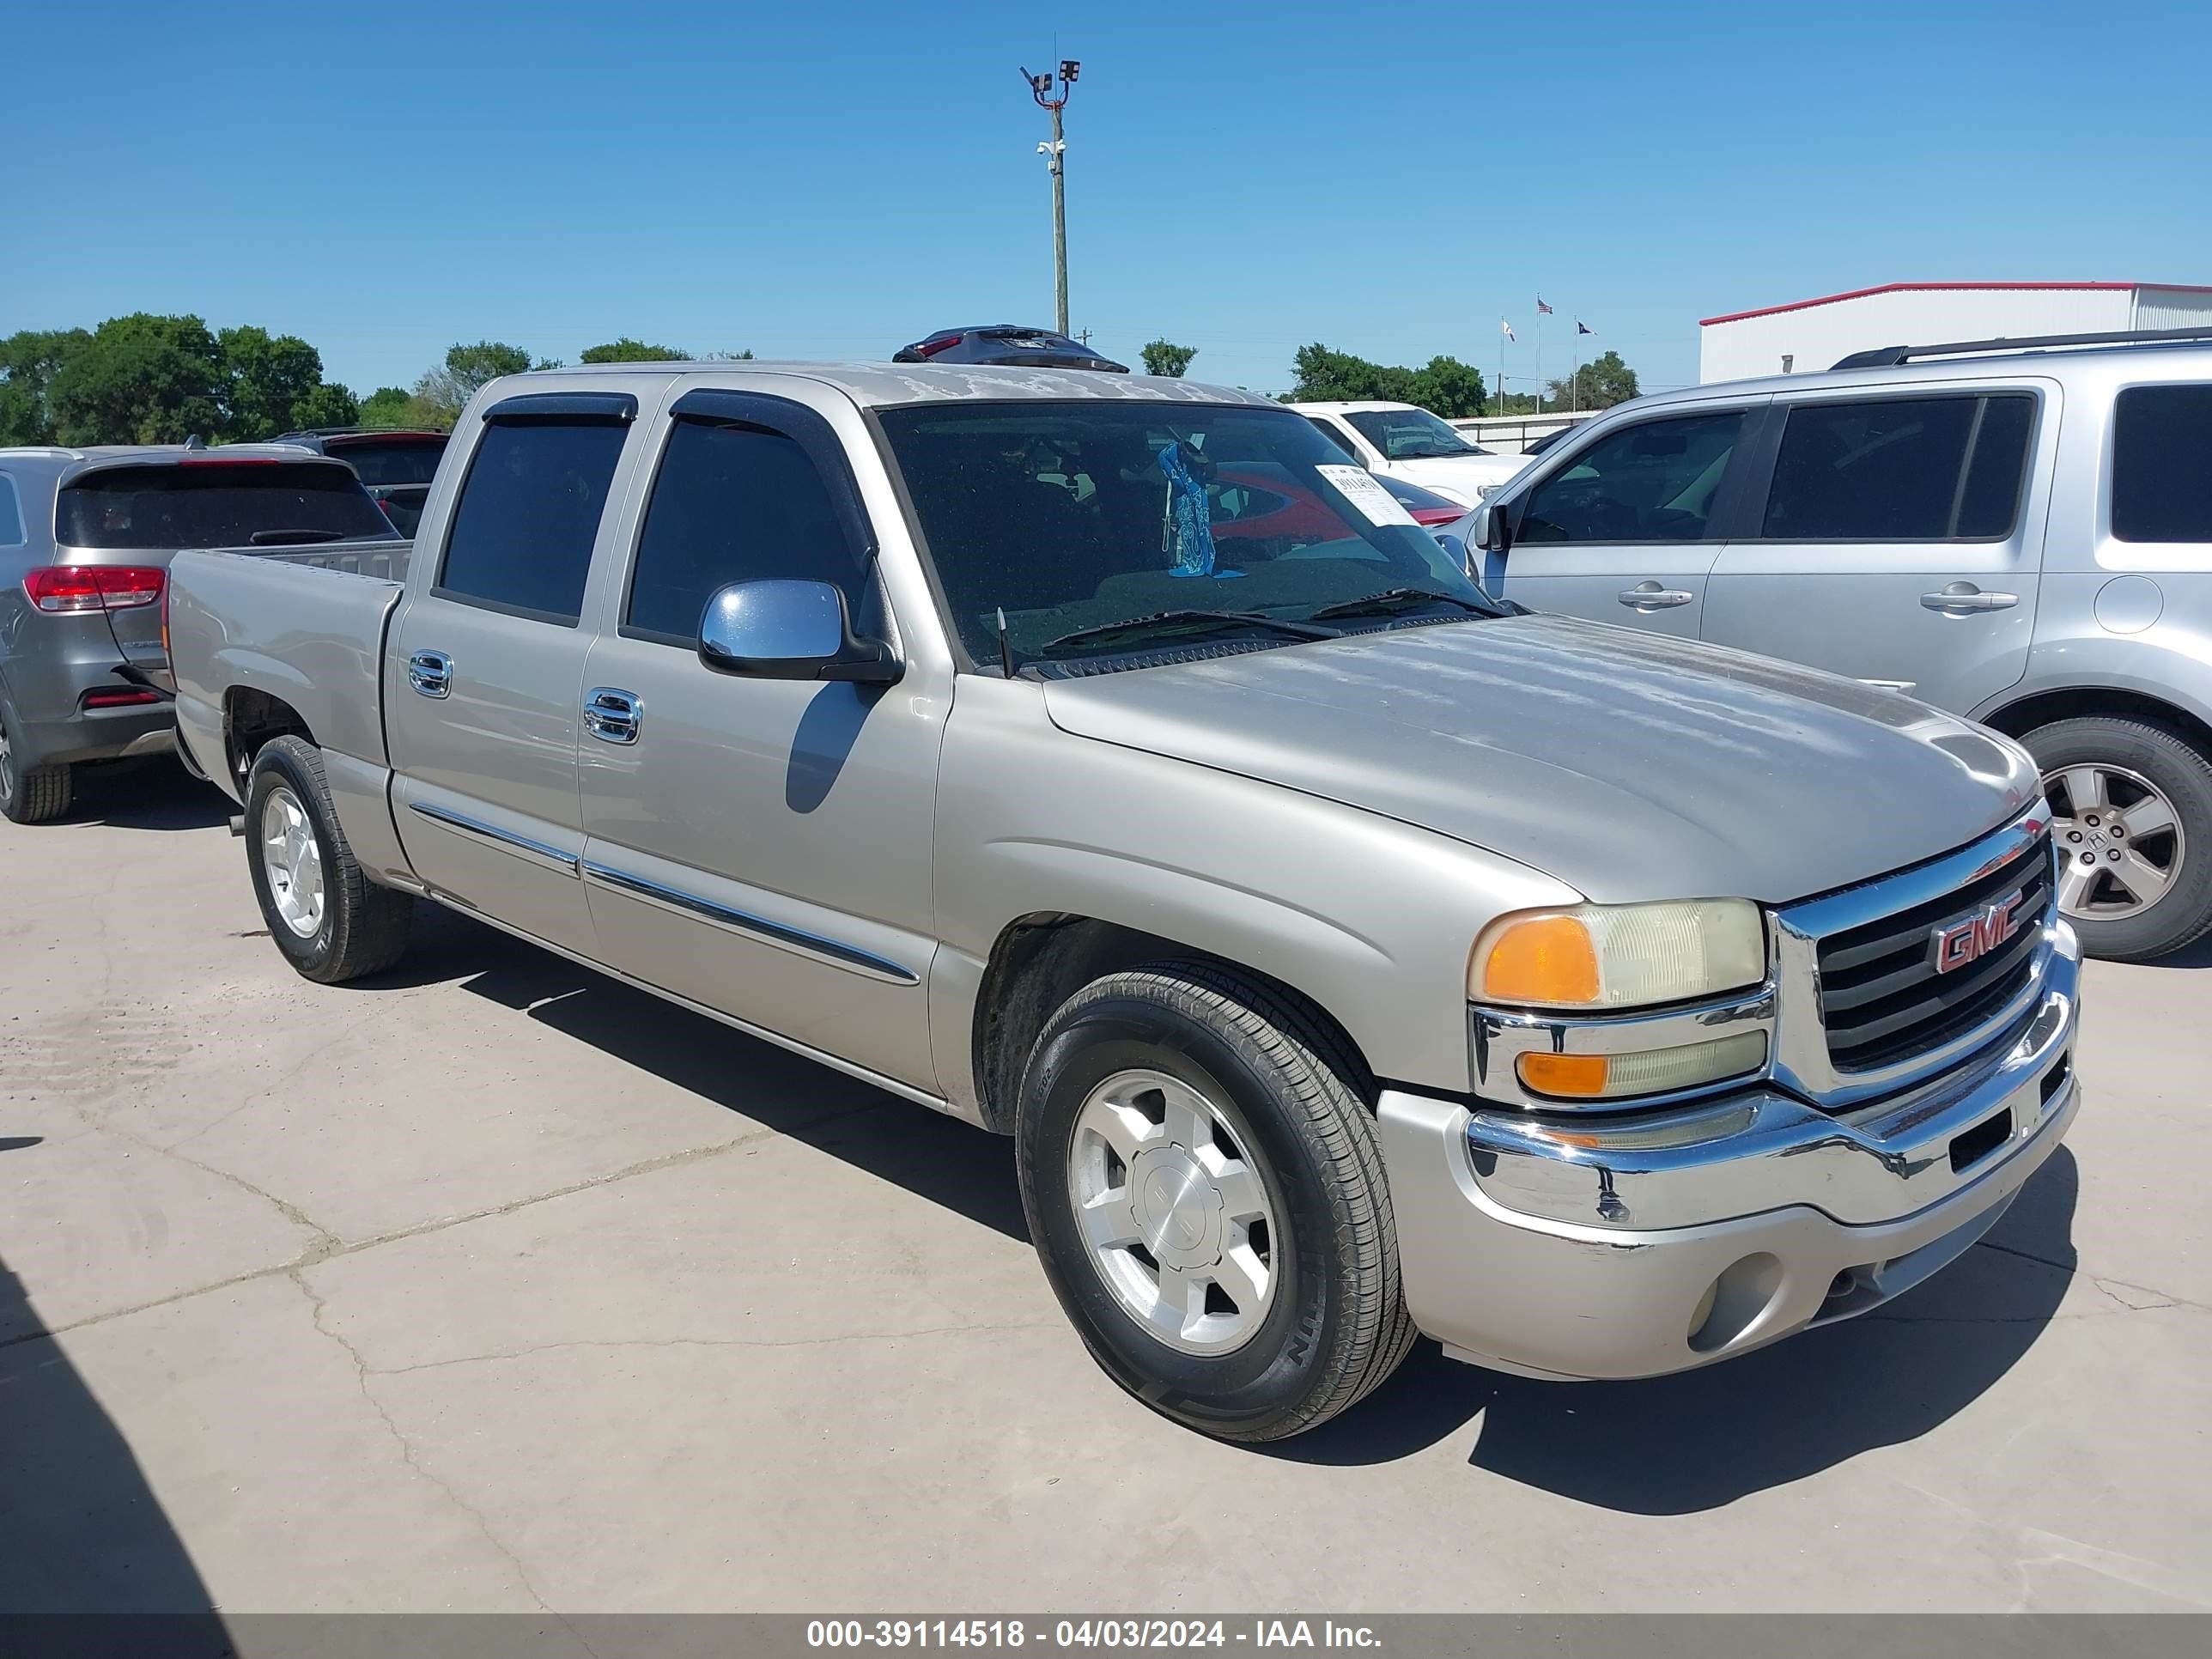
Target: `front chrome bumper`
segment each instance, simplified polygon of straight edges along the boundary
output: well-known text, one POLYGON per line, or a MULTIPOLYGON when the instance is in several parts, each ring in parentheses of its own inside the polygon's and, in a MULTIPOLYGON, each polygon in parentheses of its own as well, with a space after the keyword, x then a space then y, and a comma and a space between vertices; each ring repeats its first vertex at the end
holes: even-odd
POLYGON ((2079 945, 2063 921, 2046 927, 2039 1000, 2011 1045, 1875 1103, 1829 1113, 1765 1086, 1635 1118, 1542 1117, 1390 1091, 1381 1097, 1377 1121, 1396 1221, 1405 1293, 1416 1325, 1460 1358, 1532 1375, 1580 1378, 1627 1378, 1683 1370, 1745 1352, 1810 1326, 1862 1313, 1921 1282, 1978 1240, 2058 1144, 2079 1103, 2071 1054, 2078 1018, 2079 945))

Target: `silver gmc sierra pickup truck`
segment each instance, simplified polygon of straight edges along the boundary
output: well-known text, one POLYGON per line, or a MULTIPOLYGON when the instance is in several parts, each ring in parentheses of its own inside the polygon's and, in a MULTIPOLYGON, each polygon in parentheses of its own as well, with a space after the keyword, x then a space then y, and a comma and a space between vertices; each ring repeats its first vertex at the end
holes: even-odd
POLYGON ((251 878, 277 947, 311 980, 361 976, 398 956, 417 899, 443 903, 922 1103, 1014 1137, 1029 1230, 1067 1315, 1114 1380, 1161 1412, 1231 1440, 1293 1435, 1359 1401, 1425 1332, 1461 1358, 1545 1377, 1621 1379, 1698 1366, 1880 1304, 1953 1261, 1992 1225, 2072 1118, 2079 948, 2056 908, 2050 818, 2033 764, 2014 742, 1889 691, 1730 651, 1496 602, 1380 487, 1297 413, 1243 393, 1144 377, 977 368, 744 363, 550 372, 492 383, 467 410, 432 485, 404 582, 316 567, 317 553, 179 556, 168 614, 182 740, 241 803, 251 878))

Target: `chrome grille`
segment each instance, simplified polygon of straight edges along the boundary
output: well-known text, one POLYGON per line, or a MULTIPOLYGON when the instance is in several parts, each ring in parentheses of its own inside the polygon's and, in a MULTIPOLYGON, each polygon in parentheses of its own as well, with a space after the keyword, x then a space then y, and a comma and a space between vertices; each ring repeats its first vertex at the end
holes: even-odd
POLYGON ((2051 909, 2054 887, 2049 835, 2039 831, 2003 863, 1937 896, 1820 939, 1816 951, 1828 1058, 1837 1073, 1858 1073, 1896 1066, 1960 1039, 1999 1015, 2023 991, 2035 970, 2035 951, 2051 909), (1937 972, 1934 936, 1938 929, 1972 916, 2016 893, 2020 898, 2018 930, 1997 948, 1948 972, 1937 972))

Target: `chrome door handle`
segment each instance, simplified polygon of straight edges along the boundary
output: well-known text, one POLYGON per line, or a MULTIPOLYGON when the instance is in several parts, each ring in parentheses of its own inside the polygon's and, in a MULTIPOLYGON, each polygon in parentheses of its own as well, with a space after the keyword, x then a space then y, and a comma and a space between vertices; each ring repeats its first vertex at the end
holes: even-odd
POLYGON ((446 699, 450 694, 453 666, 452 659, 444 653, 428 650, 413 652, 409 660, 408 677, 412 689, 421 695, 435 699, 446 699))
POLYGON ((1675 607, 1692 603, 1697 596, 1687 591, 1665 588, 1656 580, 1646 580, 1617 596, 1620 604, 1643 611, 1675 607))
POLYGON ((2019 595, 2011 592, 1983 591, 1971 582, 1960 581, 1948 584, 1938 592, 1922 594, 1920 603, 1926 609, 1952 615, 1969 615, 2012 608, 2019 603, 2019 595))
POLYGON ((583 723, 589 732, 604 742, 625 745, 635 743, 639 737, 643 701, 635 695, 616 688, 597 687, 586 693, 583 706, 583 723))

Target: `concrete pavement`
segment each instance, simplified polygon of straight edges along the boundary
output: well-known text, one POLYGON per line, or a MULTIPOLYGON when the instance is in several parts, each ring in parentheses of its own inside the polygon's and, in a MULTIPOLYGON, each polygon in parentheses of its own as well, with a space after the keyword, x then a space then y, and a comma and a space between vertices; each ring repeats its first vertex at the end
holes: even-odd
POLYGON ((427 908, 410 958, 370 987, 319 988, 294 977, 264 936, 221 798, 152 764, 100 777, 68 824, 0 835, 0 1607, 264 1610, 1252 1610, 2206 1609, 2212 1532, 2212 1214, 2201 1185, 2212 1160, 2212 969, 2092 966, 2079 1066, 2088 1097, 2078 1127, 1988 1243, 1890 1309, 1708 1372, 1632 1385, 1544 1386, 1451 1364, 1426 1344, 1394 1382, 1344 1420, 1269 1452, 1217 1446, 1145 1412, 1099 1376, 1047 1291, 1025 1237, 1007 1145, 427 908))

